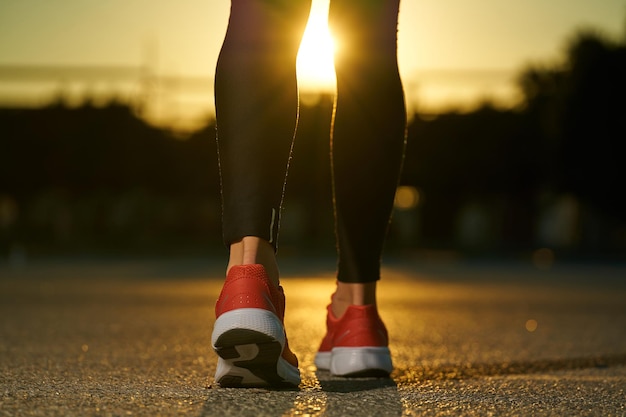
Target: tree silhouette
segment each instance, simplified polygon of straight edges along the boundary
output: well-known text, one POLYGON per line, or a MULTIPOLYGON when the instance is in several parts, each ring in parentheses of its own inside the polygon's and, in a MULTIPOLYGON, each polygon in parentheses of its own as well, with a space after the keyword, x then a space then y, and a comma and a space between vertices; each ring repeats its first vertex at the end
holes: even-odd
MULTIPOLYGON (((531 66, 520 71, 518 82, 524 105, 512 110, 497 109, 487 103, 471 113, 450 112, 427 118, 415 113, 408 127, 408 144, 402 183, 419 188, 422 198, 414 216, 419 216, 420 239, 412 244, 428 247, 458 247, 458 218, 466 207, 478 207, 483 210, 494 234, 490 249, 527 249, 535 246, 535 230, 543 194, 571 194, 590 215, 593 232, 583 232, 581 245, 586 250, 626 249, 626 204, 621 192, 626 179, 625 149, 626 131, 626 44, 586 30, 571 38, 562 63, 531 66)), ((214 122, 183 140, 138 118, 129 106, 116 100, 98 108, 89 100, 79 107, 67 107, 62 100, 40 109, 0 109, 0 202, 20 215, 7 215, 0 223, 0 252, 15 242, 33 246, 58 248, 63 241, 71 247, 142 247, 156 242, 178 247, 184 242, 221 244, 219 186, 214 122)), ((287 189, 285 222, 291 222, 292 231, 282 233, 288 243, 331 246, 333 237, 329 153, 329 140, 332 97, 325 97, 315 105, 302 105, 287 189)))

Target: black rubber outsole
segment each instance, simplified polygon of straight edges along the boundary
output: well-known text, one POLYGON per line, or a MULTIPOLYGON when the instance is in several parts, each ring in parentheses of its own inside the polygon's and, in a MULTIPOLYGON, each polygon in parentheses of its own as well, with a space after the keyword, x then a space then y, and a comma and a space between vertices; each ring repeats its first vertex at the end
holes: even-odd
POLYGON ((221 387, 251 387, 293 388, 295 385, 283 379, 277 372, 277 365, 282 352, 281 344, 276 339, 263 333, 246 329, 233 329, 219 336, 215 343, 214 349, 221 358, 239 368, 247 369, 264 383, 245 383, 242 376, 225 374, 216 381, 221 387), (237 346, 255 344, 259 348, 256 357, 238 360, 240 355, 236 348, 237 346))

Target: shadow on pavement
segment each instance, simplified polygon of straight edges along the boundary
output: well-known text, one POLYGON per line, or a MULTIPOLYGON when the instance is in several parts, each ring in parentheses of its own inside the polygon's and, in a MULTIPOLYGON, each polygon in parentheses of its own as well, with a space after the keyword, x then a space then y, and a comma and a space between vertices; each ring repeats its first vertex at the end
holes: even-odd
POLYGON ((359 392, 364 391, 375 390, 383 388, 392 388, 397 389, 397 385, 393 379, 389 378, 334 378, 330 376, 329 372, 325 371, 317 371, 316 375, 321 386, 322 391, 328 392, 341 393, 359 392))
POLYGON ((484 377, 495 376, 520 375, 597 368, 603 369, 610 367, 626 365, 626 354, 617 354, 592 357, 566 358, 560 359, 546 359, 534 361, 516 361, 492 364, 449 365, 430 368, 414 368, 396 369, 392 375, 395 381, 400 384, 431 380, 450 380, 473 379, 484 377))

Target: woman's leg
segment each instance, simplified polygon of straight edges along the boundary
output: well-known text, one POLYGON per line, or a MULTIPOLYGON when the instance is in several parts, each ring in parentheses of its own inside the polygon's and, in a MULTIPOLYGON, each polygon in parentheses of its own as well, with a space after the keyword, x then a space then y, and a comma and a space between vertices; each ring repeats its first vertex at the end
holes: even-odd
POLYGON ((230 21, 217 65, 215 89, 219 156, 222 192, 224 240, 230 251, 228 273, 216 305, 216 319, 212 334, 212 345, 219 357, 214 380, 222 386, 297 386, 300 382, 297 358, 289 348, 284 327, 285 299, 283 289, 278 284, 278 271, 275 258, 276 242, 285 181, 297 119, 296 56, 310 8, 310 0, 232 0, 230 21))
POLYGON ((403 91, 397 64, 397 25, 399 0, 331 0, 329 22, 331 29, 339 44, 339 50, 335 58, 337 81, 337 96, 332 129, 332 158, 334 199, 338 253, 338 286, 333 303, 333 311, 338 318, 349 304, 375 304, 376 281, 380 279, 380 260, 404 156, 406 116, 403 91))
POLYGON ((232 0, 229 24, 216 69, 215 91, 218 145, 222 192, 224 241, 230 249, 229 267, 247 263, 262 263, 273 280, 277 282, 277 270, 274 257, 285 181, 297 119, 296 55, 309 13, 311 0, 232 0))

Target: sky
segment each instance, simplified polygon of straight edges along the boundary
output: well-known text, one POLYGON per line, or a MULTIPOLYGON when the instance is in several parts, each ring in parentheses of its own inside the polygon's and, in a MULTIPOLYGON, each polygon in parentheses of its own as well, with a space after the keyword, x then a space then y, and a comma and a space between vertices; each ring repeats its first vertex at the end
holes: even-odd
MULTIPOLYGON (((212 79, 217 58, 228 20, 230 0, 0 0, 0 101, 45 101, 45 94, 60 90, 58 75, 36 82, 22 80, 20 73, 1 71, 6 66, 51 66, 138 67, 147 68, 153 74, 179 81, 150 92, 155 103, 149 116, 166 123, 182 123, 203 118, 212 111, 212 79)), ((520 70, 531 63, 557 63, 571 37, 582 28, 593 28, 612 37, 626 37, 626 0, 407 0, 402 0, 399 25, 399 63, 410 108, 426 111, 436 111, 452 106, 470 106, 487 97, 502 104, 511 103, 516 96, 512 81, 520 70)), ((63 88, 84 95, 86 91, 113 90, 127 91, 124 82, 77 81, 63 80, 63 88)), ((321 83, 315 76, 327 70, 309 64, 309 68, 299 66, 302 94, 330 86, 328 78, 321 83)), ((312 32, 314 43, 306 35, 303 43, 312 48, 326 35, 321 32, 328 0, 313 0, 312 22, 317 21, 318 29, 312 32)), ((323 64, 327 58, 309 58, 309 62, 323 64)), ((132 91, 140 89, 135 79, 132 91)))

